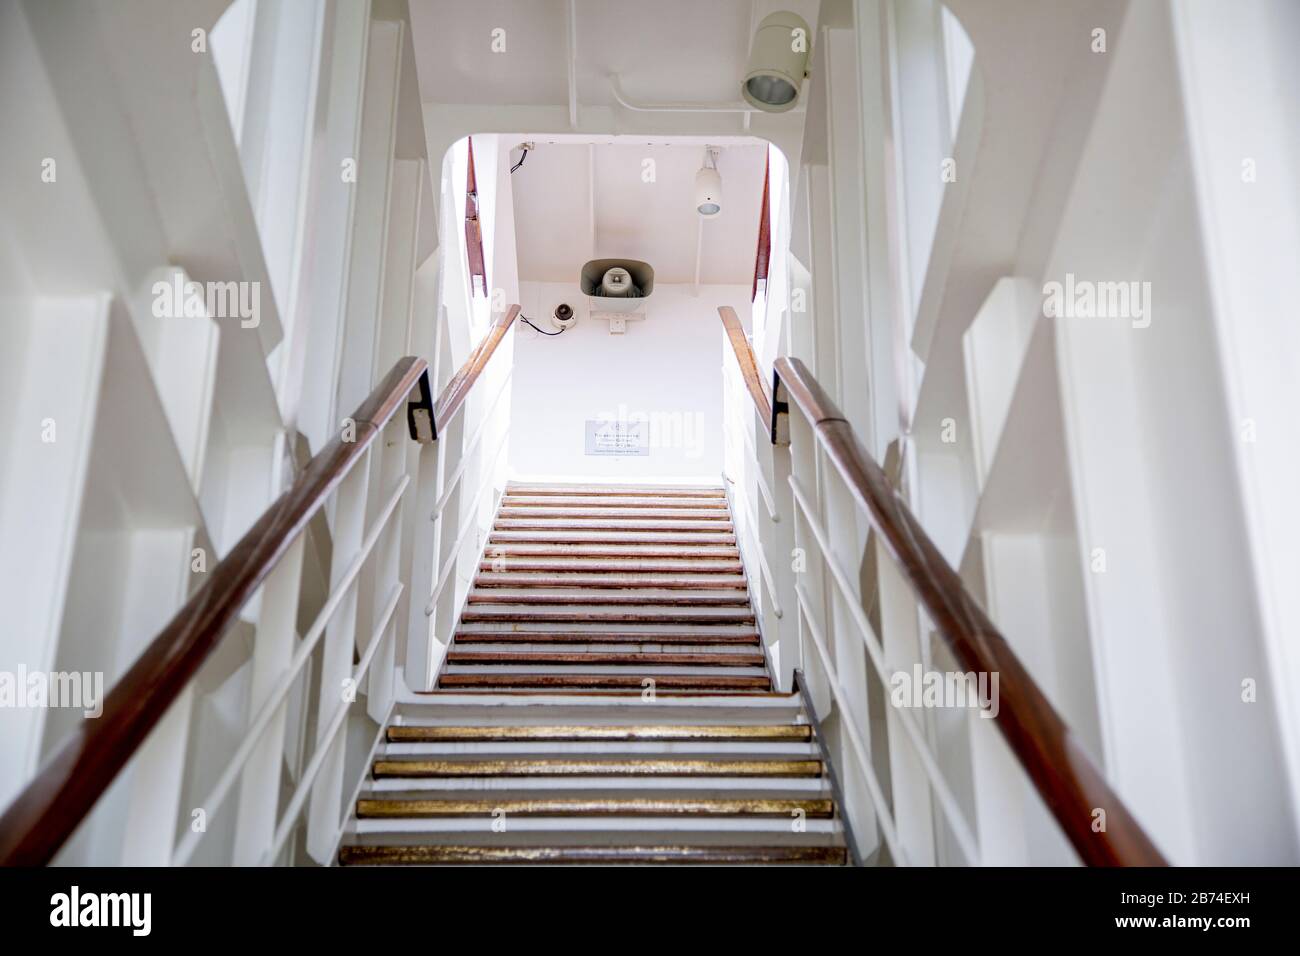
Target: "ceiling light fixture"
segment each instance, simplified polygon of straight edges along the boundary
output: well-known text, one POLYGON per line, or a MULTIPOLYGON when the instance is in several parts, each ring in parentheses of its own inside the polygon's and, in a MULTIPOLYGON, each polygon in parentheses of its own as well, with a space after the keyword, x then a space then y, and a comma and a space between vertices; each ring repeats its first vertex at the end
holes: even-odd
POLYGON ((717 168, 719 149, 711 146, 705 148, 705 159, 702 168, 697 172, 695 180, 695 201, 697 212, 702 216, 708 218, 714 217, 720 212, 722 200, 722 182, 720 173, 717 168))
POLYGON ((806 22, 796 14, 788 11, 780 11, 766 16, 760 23, 754 37, 746 75, 742 84, 742 95, 750 105, 767 112, 784 112, 794 106, 807 71, 810 52, 810 34, 806 22))

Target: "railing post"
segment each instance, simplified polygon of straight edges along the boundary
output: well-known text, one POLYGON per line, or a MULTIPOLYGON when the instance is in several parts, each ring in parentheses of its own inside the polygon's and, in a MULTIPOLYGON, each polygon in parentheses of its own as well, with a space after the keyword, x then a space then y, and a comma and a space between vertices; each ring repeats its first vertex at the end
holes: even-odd
MULTIPOLYGON (((357 587, 354 581, 326 630, 321 658, 317 723, 317 746, 324 746, 326 733, 338 710, 349 706, 348 696, 356 691, 347 687, 356 646, 357 604, 357 587)), ((313 787, 308 816, 307 849, 313 859, 324 866, 330 863, 340 824, 346 730, 334 740, 313 787)), ((360 551, 363 542, 369 455, 368 450, 365 459, 357 463, 339 485, 336 499, 331 581, 332 591, 360 551)))
MULTIPOLYGON (((264 583, 253 653, 251 683, 247 712, 250 722, 258 714, 288 667, 293 654, 297 612, 306 535, 302 534, 291 546, 264 583)), ((263 733, 261 739, 245 764, 241 781, 232 864, 238 866, 254 865, 274 835, 284 753, 285 709, 281 706, 263 733)))
MULTIPOLYGON (((441 580, 444 574, 449 574, 451 579, 446 582, 432 615, 427 619, 431 624, 429 644, 431 658, 430 666, 434 673, 441 662, 443 650, 450 644, 456 624, 456 564, 458 557, 456 546, 464 521, 475 521, 475 515, 461 514, 466 501, 472 501, 474 496, 466 493, 470 477, 469 470, 451 492, 437 521, 435 580, 441 580)), ((466 416, 457 417, 448 427, 445 435, 440 437, 438 444, 444 448, 443 469, 444 473, 463 455, 466 429, 466 416)), ((427 594, 420 602, 422 606, 428 599, 427 594)))
MULTIPOLYGON (((396 644, 390 637, 397 628, 391 621, 380 634, 377 630, 394 589, 400 585, 400 569, 402 510, 406 504, 402 501, 390 516, 376 543, 371 562, 374 584, 372 591, 374 598, 367 633, 384 643, 376 650, 367 679, 367 714, 379 724, 387 720, 393 697, 396 644)), ((404 423, 395 419, 385 429, 379 440, 381 495, 389 495, 405 474, 407 449, 404 423)))
MULTIPOLYGON (((933 865, 935 855, 931 794, 925 771, 914 744, 903 727, 897 710, 893 705, 885 707, 895 820, 900 840, 915 865, 933 865)), ((894 669, 910 672, 914 665, 921 662, 918 616, 915 595, 894 561, 876 538, 879 583, 881 635, 885 659, 894 669)), ((924 723, 924 712, 917 714, 919 722, 924 723)))
MULTIPOLYGON (((770 447, 771 465, 770 486, 780 522, 774 523, 771 537, 773 549, 772 564, 780 602, 788 611, 782 623, 782 641, 779 664, 779 680, 782 690, 793 688, 794 670, 803 670, 807 679, 808 662, 804 650, 802 615, 799 608, 796 588, 807 562, 807 544, 798 534, 798 509, 794 501, 791 484, 800 465, 808 466, 811 462, 797 461, 791 441, 788 397, 778 374, 772 374, 771 400, 768 422, 760 422, 760 434, 765 440, 756 442, 756 447, 770 447)), ((809 447, 813 439, 809 434, 805 447, 809 447)), ((800 468, 800 473, 806 476, 812 473, 800 468)))
MULTIPOLYGON (((796 506, 793 517, 794 553, 792 559, 795 578, 809 600, 806 612, 801 611, 799 619, 799 635, 800 653, 809 696, 816 708, 818 719, 824 719, 830 714, 832 703, 828 674, 819 657, 812 648, 812 638, 807 634, 808 622, 804 620, 805 613, 817 618, 810 623, 825 632, 830 620, 826 613, 826 580, 818 545, 796 506)), ((792 481, 811 496, 817 484, 816 448, 811 429, 803 419, 791 423, 792 440, 790 446, 792 481)))
POLYGON ((975 825, 981 850, 981 864, 995 866, 1023 866, 1029 864, 1026 802, 1035 798, 1013 753, 991 719, 985 719, 979 712, 970 711, 967 718, 971 755, 972 776, 975 795, 975 825))
MULTIPOLYGON (((831 581, 827 581, 830 625, 826 632, 835 662, 836 679, 840 692, 839 720, 859 728, 873 763, 879 763, 871 732, 871 702, 875 673, 867 658, 866 647, 845 593, 831 581)), ((822 524, 829 540, 830 552, 827 556, 848 573, 852 603, 864 609, 864 556, 868 545, 868 536, 853 501, 836 473, 828 468, 821 476, 824 485, 821 498, 822 524)), ((862 774, 851 774, 845 782, 845 796, 861 855, 875 853, 877 841, 873 807, 862 774)), ((850 766, 858 760, 847 734, 841 734, 838 749, 841 766, 850 766)), ((878 689, 887 710, 888 687, 878 689)), ((897 821, 900 811, 895 802, 894 816, 897 821)), ((904 834, 899 832, 900 841, 907 846, 904 834)), ((917 862, 909 851, 908 862, 917 862)))
POLYGON ((174 847, 178 811, 185 780, 187 751, 195 691, 192 685, 181 694, 151 733, 137 755, 131 787, 132 797, 122 832, 121 864, 125 866, 162 866, 169 865, 174 847))
POLYGON ((446 441, 439 440, 419 446, 414 504, 413 535, 409 587, 409 598, 404 675, 407 686, 415 692, 431 690, 437 664, 433 641, 432 620, 425 612, 426 603, 437 579, 440 522, 431 519, 444 487, 446 441))
POLYGON ((776 623, 778 648, 779 686, 782 691, 792 691, 795 671, 804 667, 798 632, 798 611, 795 587, 795 567, 794 505, 789 485, 792 461, 789 447, 759 442, 758 448, 769 448, 770 474, 768 484, 773 496, 777 520, 767 522, 763 543, 776 587, 776 599, 783 610, 783 616, 776 623))

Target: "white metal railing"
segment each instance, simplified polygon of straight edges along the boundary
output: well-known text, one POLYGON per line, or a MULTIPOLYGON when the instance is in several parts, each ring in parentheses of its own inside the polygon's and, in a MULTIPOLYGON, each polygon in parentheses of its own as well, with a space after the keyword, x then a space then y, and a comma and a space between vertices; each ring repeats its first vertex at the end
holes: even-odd
MULTIPOLYGON (((783 678, 799 665, 805 670, 813 698, 824 708, 817 717, 840 729, 841 765, 852 768, 865 790, 867 801, 845 808, 858 837, 878 833, 894 865, 935 862, 932 833, 920 851, 909 846, 895 819, 893 794, 888 794, 872 757, 871 734, 865 703, 872 692, 887 695, 891 674, 911 666, 912 660, 888 662, 885 648, 868 619, 866 603, 835 554, 861 554, 865 545, 857 522, 842 522, 829 530, 818 517, 826 504, 808 490, 834 480, 810 434, 788 448, 773 446, 765 439, 770 423, 758 421, 732 349, 724 346, 724 427, 732 448, 743 448, 744 460, 736 475, 727 475, 732 493, 745 521, 757 559, 761 582, 776 618, 783 617, 780 595, 783 585, 793 593, 796 614, 787 626, 771 620, 762 622, 765 641, 772 645, 775 627, 781 627, 782 655, 791 665, 782 667, 783 678), (803 577, 819 577, 797 571, 793 555, 769 554, 763 520, 769 529, 784 520, 792 521, 796 548, 830 577, 834 590, 819 587, 815 595, 803 577), (856 669, 846 671, 836 666, 837 646, 825 635, 853 633, 878 683, 869 689, 867 672, 856 669), (762 454, 787 457, 789 494, 783 503, 768 486, 762 454), (756 490, 765 505, 763 514, 752 508, 756 490), (764 435, 761 452, 753 433, 764 435), (780 509, 785 502, 789 517, 780 509)), ((932 747, 922 721, 910 708, 887 708, 889 746, 906 745, 916 769, 947 825, 960 856, 944 862, 979 863, 979 843, 932 747)), ((903 761, 890 759, 890 779, 908 770, 903 761)))
MULTIPOLYGON (((450 559, 446 561, 425 606, 424 613, 426 617, 434 615, 442 598, 445 587, 458 567, 458 560, 471 532, 483 532, 478 523, 479 507, 485 494, 495 487, 495 466, 508 443, 509 435, 507 431, 501 437, 494 452, 484 460, 489 464, 467 510, 469 518, 463 521, 450 550, 450 559)), ((494 514, 501 498, 498 493, 489 512, 494 514)), ((433 515, 431 520, 442 520, 441 510, 433 515)))
POLYGON ((860 857, 904 866, 1017 861, 1006 842, 1020 842, 1018 860, 1157 864, 1163 861, 1016 657, 861 446, 848 423, 800 361, 779 358, 771 395, 733 314, 724 308, 724 421, 728 477, 743 533, 742 552, 755 551, 769 610, 780 609, 783 594, 794 615, 764 617, 757 601, 764 642, 780 662, 780 690, 793 691, 793 672, 800 668, 811 707, 837 748, 846 814, 860 857), (948 687, 962 680, 963 699, 917 706, 922 687, 911 687, 911 700, 896 701, 892 692, 919 674, 924 682, 940 676, 948 687), (1093 826, 1097 809, 1103 809, 1120 832, 1112 837, 1093 826), (951 654, 951 672, 937 672, 935 650, 951 654), (752 506, 757 493, 768 506, 764 515, 752 506), (1060 828, 1060 839, 1052 843, 1052 819, 1060 828))
MULTIPOLYGON (((819 522, 814 506, 793 473, 788 481, 796 504, 796 528, 805 527, 810 531, 823 567, 829 572, 843 600, 843 606, 852 622, 883 689, 889 686, 892 675, 902 668, 896 667, 891 670, 885 659, 885 650, 869 621, 861 599, 849 581, 847 573, 835 558, 829 531, 819 522)), ((887 713, 901 725, 936 799, 946 818, 967 863, 978 864, 980 857, 977 842, 926 738, 925 733, 912 709, 891 707, 887 713)), ((807 628, 806 633, 818 651, 825 678, 838 700, 842 691, 836 667, 819 636, 817 621, 806 591, 796 583, 802 622, 807 628)), ((881 790, 874 770, 864 751, 859 751, 857 765, 873 790, 874 808, 884 830, 886 823, 895 830, 887 802, 874 796, 881 790)), ((900 845, 895 850, 895 861, 901 865, 907 862, 907 854, 900 845)), ((859 732, 850 719, 842 724, 856 738, 859 732)), ((814 445, 814 454, 819 456, 824 453, 814 445)))
POLYGON ((429 661, 437 655, 436 628, 454 618, 465 595, 449 588, 472 533, 481 527, 486 496, 500 484, 498 466, 508 440, 509 365, 498 362, 483 376, 518 312, 516 306, 494 324, 433 403, 424 360, 402 358, 279 500, 259 517, 107 697, 102 721, 86 721, 5 813, 0 857, 11 862, 48 862, 130 759, 136 765, 121 837, 135 859, 175 864, 333 864, 370 764, 401 694, 398 631, 429 661), (411 608, 410 620, 438 619, 414 633, 399 613, 409 589, 420 595, 433 584, 428 603, 411 608), (403 503, 415 485, 427 521, 403 521, 403 503), (498 382, 490 397, 474 384, 498 382), (415 536, 404 552, 404 528, 415 536))
MULTIPOLYGON (((752 539, 763 584, 775 616, 783 617, 779 595, 784 584, 795 596, 795 615, 787 627, 773 621, 761 621, 765 642, 774 643, 774 627, 781 626, 782 653, 792 664, 781 668, 784 679, 799 665, 804 669, 814 700, 824 708, 817 717, 840 729, 841 766, 852 767, 868 798, 845 808, 857 838, 878 833, 895 865, 935 862, 932 833, 920 851, 907 845, 907 832, 900 833, 890 797, 873 761, 867 701, 872 693, 888 694, 891 673, 910 667, 912 660, 888 663, 885 648, 868 619, 865 602, 835 555, 846 552, 861 555, 866 544, 855 521, 845 521, 828 530, 818 517, 825 505, 807 490, 837 480, 821 459, 822 451, 796 425, 799 441, 788 448, 773 446, 765 439, 770 422, 759 422, 732 349, 724 345, 724 428, 733 447, 744 448, 744 465, 728 478, 752 539), (814 561, 833 583, 833 590, 819 586, 815 595, 803 578, 816 577, 797 570, 793 555, 768 554, 762 520, 771 528, 783 521, 781 504, 786 503, 797 548, 807 561, 814 561), (866 671, 836 667, 837 642, 827 643, 828 632, 841 636, 852 631, 879 683, 871 689, 866 671), (771 491, 765 477, 763 454, 788 458, 789 494, 783 503, 771 491), (765 515, 756 512, 752 505, 755 488, 765 504, 765 515), (763 434, 762 453, 753 433, 763 434), (782 573, 786 580, 778 584, 776 573, 782 573)), ((944 862, 979 863, 979 843, 928 741, 926 728, 913 710, 891 707, 887 709, 887 734, 891 748, 901 744, 911 749, 911 760, 946 822, 960 856, 944 862)), ((890 759, 890 777, 909 771, 902 760, 890 759)))
POLYGON ((233 824, 232 863, 239 865, 279 863, 290 836, 302 826, 302 811, 310 802, 312 811, 306 824, 306 849, 314 863, 331 864, 351 809, 340 800, 345 790, 342 730, 363 704, 367 716, 382 729, 394 704, 393 655, 396 633, 395 611, 403 588, 398 565, 400 507, 412 479, 406 472, 407 423, 402 415, 391 420, 333 493, 335 527, 328 594, 303 637, 296 638, 296 612, 300 598, 305 539, 301 537, 263 585, 254 652, 249 721, 216 780, 194 807, 202 811, 202 827, 189 827, 170 857, 173 865, 188 865, 210 833, 229 831, 216 825, 229 813, 233 824), (298 724, 309 721, 314 710, 318 731, 309 759, 290 770, 296 787, 281 811, 283 765, 295 762, 287 746, 286 725, 291 707, 298 724), (363 587, 386 597, 363 622, 357 596, 363 587), (369 494, 371 456, 379 454, 378 476, 384 487, 369 494), (368 503, 382 495, 374 518, 361 535, 368 503), (386 664, 363 685, 381 651, 386 664), (237 808, 227 805, 236 781, 240 786, 237 808), (360 664, 352 665, 353 647, 362 648, 360 664), (357 641, 358 629, 367 640, 357 641))
MULTIPOLYGON (((305 541, 301 537, 263 585, 257 628, 248 725, 200 803, 205 825, 187 830, 171 855, 173 866, 193 862, 207 835, 229 814, 234 832, 231 863, 269 865, 307 861, 328 865, 335 861, 354 803, 397 700, 397 609, 413 569, 400 567, 401 510, 415 475, 409 472, 407 422, 400 416, 393 419, 338 486, 331 501, 334 521, 329 590, 307 631, 294 643, 305 541), (372 729, 362 760, 344 760, 350 719, 361 719, 361 704, 372 729), (297 726, 315 725, 314 746, 307 752, 290 752, 285 733, 291 707, 297 726), (281 796, 282 772, 287 762, 294 786, 286 801, 281 796), (307 860, 299 860, 295 833, 302 833, 307 860), (355 779, 344 780, 345 767, 361 768, 355 779), (232 809, 230 795, 239 782, 238 807, 232 809), (370 467, 377 450, 378 468, 370 467)), ((423 613, 431 617, 441 604, 452 618, 460 612, 455 589, 449 589, 470 535, 479 529, 483 497, 497 486, 498 464, 509 438, 508 416, 498 415, 510 387, 513 367, 507 367, 486 404, 476 397, 449 435, 440 435, 416 469, 430 466, 422 481, 431 484, 437 501, 427 521, 455 542, 434 558, 438 576, 423 613), (501 426, 491 452, 482 448, 495 423, 501 426), (467 505, 463 499, 468 474, 478 478, 467 505), (458 441, 465 427, 474 429, 468 441, 458 441)), ((436 535, 416 541, 416 546, 439 550, 436 535)))

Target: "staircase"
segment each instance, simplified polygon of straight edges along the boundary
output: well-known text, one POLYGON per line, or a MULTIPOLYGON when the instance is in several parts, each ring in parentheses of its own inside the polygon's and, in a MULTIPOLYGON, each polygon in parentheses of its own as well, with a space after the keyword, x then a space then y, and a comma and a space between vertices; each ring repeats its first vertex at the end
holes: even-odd
POLYGON ((481 565, 434 691, 401 699, 345 832, 341 864, 576 863, 843 864, 846 860, 843 832, 817 734, 797 695, 775 692, 750 600, 725 493, 720 487, 509 485, 481 565))

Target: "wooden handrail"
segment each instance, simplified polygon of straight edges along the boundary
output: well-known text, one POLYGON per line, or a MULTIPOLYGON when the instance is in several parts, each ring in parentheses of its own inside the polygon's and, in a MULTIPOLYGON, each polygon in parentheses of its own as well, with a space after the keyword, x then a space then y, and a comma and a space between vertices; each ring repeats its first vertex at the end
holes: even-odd
POLYGON ((788 415, 791 402, 800 410, 854 498, 859 502, 959 663, 970 671, 999 674, 999 709, 995 722, 1043 800, 1084 862, 1091 865, 1158 866, 1167 862, 1097 768, 1005 640, 946 561, 815 378, 799 359, 782 357, 775 362, 773 435, 788 443, 788 415), (1105 829, 1099 833, 1093 830, 1097 810, 1105 810, 1105 829))
POLYGON ((434 439, 444 432, 446 427, 461 409, 470 391, 521 311, 521 307, 515 303, 497 319, 441 393, 432 413, 434 439))
POLYGON ((728 306, 723 306, 718 309, 726 333, 736 357, 744 383, 754 403, 762 421, 769 422, 772 416, 772 400, 766 384, 759 371, 755 356, 739 319, 734 309, 728 306))
POLYGON ((202 587, 182 607, 107 695, 99 719, 84 719, 0 818, 0 865, 47 865, 200 669, 243 608, 329 497, 417 386, 427 390, 426 361, 409 356, 399 360, 352 416, 356 431, 349 441, 338 434, 311 460, 290 489, 271 505, 211 573, 202 587))

